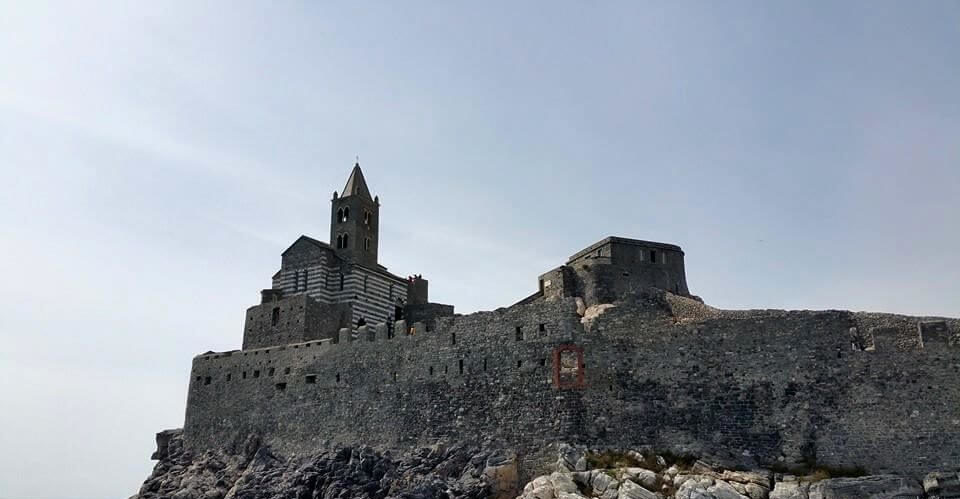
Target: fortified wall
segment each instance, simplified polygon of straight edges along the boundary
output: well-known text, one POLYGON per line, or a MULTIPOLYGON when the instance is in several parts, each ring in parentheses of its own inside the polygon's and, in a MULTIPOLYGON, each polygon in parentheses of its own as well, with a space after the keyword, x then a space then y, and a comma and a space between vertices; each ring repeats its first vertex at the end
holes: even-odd
POLYGON ((539 276, 537 292, 506 309, 455 316, 453 306, 428 301, 428 281, 418 274, 402 279, 378 262, 380 198, 372 196, 357 163, 341 193, 332 195, 330 243, 301 235, 282 255, 280 268, 258 304, 247 310, 242 350, 199 355, 193 360, 183 441, 193 452, 214 449, 239 450, 251 436, 289 456, 339 444, 401 449, 441 442, 492 440, 518 452, 523 477, 544 471, 555 454, 550 445, 562 442, 623 449, 647 446, 750 465, 799 464, 864 468, 868 473, 915 473, 960 467, 960 324, 957 320, 831 311, 723 311, 706 306, 687 289, 683 249, 676 245, 610 236, 572 255, 565 264, 539 276))
POLYGON ((440 441, 494 439, 519 451, 524 474, 543 470, 550 443, 565 442, 624 448, 644 445, 769 464, 807 462, 837 466, 861 466, 870 472, 921 472, 960 465, 960 390, 956 389, 960 352, 952 343, 960 328, 957 320, 921 320, 899 316, 831 311, 719 311, 688 298, 653 289, 585 310, 583 301, 569 297, 543 298, 497 311, 436 319, 434 326, 398 324, 391 339, 385 327, 340 330, 339 338, 258 349, 206 354, 194 358, 185 429, 186 444, 196 450, 237 445, 253 433, 283 454, 295 454, 328 445, 360 442, 389 449, 440 441))

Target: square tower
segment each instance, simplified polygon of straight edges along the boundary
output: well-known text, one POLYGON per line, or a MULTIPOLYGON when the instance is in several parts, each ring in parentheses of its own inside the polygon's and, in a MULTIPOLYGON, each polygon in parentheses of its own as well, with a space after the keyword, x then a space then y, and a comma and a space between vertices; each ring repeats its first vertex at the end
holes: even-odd
POLYGON ((334 249, 337 256, 347 262, 360 264, 372 268, 377 268, 378 253, 379 199, 371 196, 358 162, 353 169, 341 194, 335 192, 331 201, 330 244, 334 249))

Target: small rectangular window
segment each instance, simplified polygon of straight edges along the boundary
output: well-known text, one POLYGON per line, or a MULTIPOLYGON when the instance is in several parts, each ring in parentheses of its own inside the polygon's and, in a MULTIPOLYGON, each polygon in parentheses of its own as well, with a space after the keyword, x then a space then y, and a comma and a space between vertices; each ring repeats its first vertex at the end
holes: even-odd
POLYGON ((247 377, 247 373, 248 372, 244 371, 242 373, 242 379, 246 379, 247 377))
POLYGON ((538 330, 541 332, 545 332, 545 325, 544 323, 540 323, 538 326, 538 330))
POLYGON ((211 382, 211 378, 212 377, 208 376, 204 378, 204 385, 209 385, 211 382))
POLYGON ((285 382, 280 382, 282 383, 277 383, 275 384, 275 388, 279 391, 283 391, 285 390, 287 385, 285 382))
POLYGON ((451 333, 451 345, 456 345, 456 335, 455 333, 451 333))
POLYGON ((464 374, 464 361, 465 360, 461 359, 458 361, 459 365, 459 374, 464 374))
POLYGON ((316 375, 307 375, 306 374, 305 379, 306 384, 315 384, 316 382, 316 375))
POLYGON ((431 375, 431 377, 434 373, 434 369, 431 365, 429 368, 429 375, 431 375))
POLYGON ((546 358, 541 358, 540 361, 540 366, 546 366, 546 358))
POLYGON ((517 360, 517 368, 521 368, 522 366, 522 360, 517 360))
POLYGON ((254 370, 253 375, 254 378, 259 378, 260 376, 260 371, 258 370, 254 370))
POLYGON ((226 376, 226 381, 231 381, 232 377, 232 376, 233 375, 228 373, 226 376))
POLYGON ((523 340, 523 336, 522 327, 520 326, 516 326, 515 333, 515 337, 516 341, 521 341, 523 340))
POLYGON ((653 263, 657 263, 657 253, 655 250, 651 250, 650 253, 650 262, 653 263))
POLYGON ((336 375, 336 382, 339 383, 341 382, 341 376, 338 372, 336 375))
POLYGON ((284 374, 288 375, 289 373, 290 375, 291 369, 288 367, 286 367, 284 370, 284 374))

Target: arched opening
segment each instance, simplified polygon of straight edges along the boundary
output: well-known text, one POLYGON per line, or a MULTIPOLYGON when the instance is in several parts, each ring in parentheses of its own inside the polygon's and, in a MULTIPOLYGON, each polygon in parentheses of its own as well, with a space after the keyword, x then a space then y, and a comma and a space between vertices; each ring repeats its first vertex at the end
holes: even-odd
POLYGON ((343 241, 342 248, 344 248, 344 249, 349 247, 349 234, 344 234, 343 237, 343 241))
POLYGON ((363 221, 365 225, 369 226, 371 222, 372 217, 370 212, 365 210, 364 213, 363 221))
POLYGON ((342 235, 338 235, 337 237, 336 246, 337 249, 342 249, 343 247, 343 237, 342 235))
POLYGON ((346 223, 349 219, 349 207, 344 207, 343 210, 342 221, 346 223))
POLYGON ((342 223, 344 221, 343 210, 342 208, 337 210, 337 221, 338 223, 342 223))

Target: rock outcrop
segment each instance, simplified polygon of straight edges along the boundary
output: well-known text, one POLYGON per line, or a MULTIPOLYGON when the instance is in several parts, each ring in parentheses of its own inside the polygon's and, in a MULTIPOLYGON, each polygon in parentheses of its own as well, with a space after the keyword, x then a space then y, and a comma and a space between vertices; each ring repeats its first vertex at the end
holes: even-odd
POLYGON ((662 456, 633 452, 588 452, 582 448, 560 445, 556 472, 535 478, 525 485, 519 499, 833 499, 888 499, 960 497, 960 483, 956 472, 936 472, 928 474, 921 483, 914 478, 898 475, 878 475, 830 478, 828 469, 818 468, 803 476, 786 475, 762 469, 745 471, 724 469, 701 461, 679 460, 672 462, 662 456))
POLYGON ((453 498, 512 497, 517 479, 515 457, 507 453, 484 452, 477 446, 464 445, 438 446, 416 449, 402 455, 378 452, 368 447, 346 447, 318 452, 314 455, 294 458, 283 458, 272 453, 269 448, 257 446, 255 439, 249 439, 244 450, 236 454, 208 452, 196 457, 183 449, 180 429, 158 433, 158 451, 154 454, 159 460, 150 476, 132 499, 266 499, 403 498, 408 499, 444 497, 453 498))
POLYGON ((552 499, 947 499, 960 498, 960 477, 956 471, 928 473, 921 481, 908 476, 890 474, 831 478, 830 471, 819 467, 797 475, 776 473, 765 469, 731 470, 689 457, 666 457, 650 452, 626 451, 589 451, 583 447, 559 444, 552 472, 535 478, 520 486, 517 454, 493 445, 453 444, 419 448, 398 455, 362 446, 320 450, 309 456, 281 457, 251 437, 231 452, 208 452, 197 456, 184 449, 181 430, 168 430, 157 434, 158 449, 153 456, 159 462, 134 499, 336 499, 355 498, 378 499, 396 498, 411 499, 441 498, 552 499))

